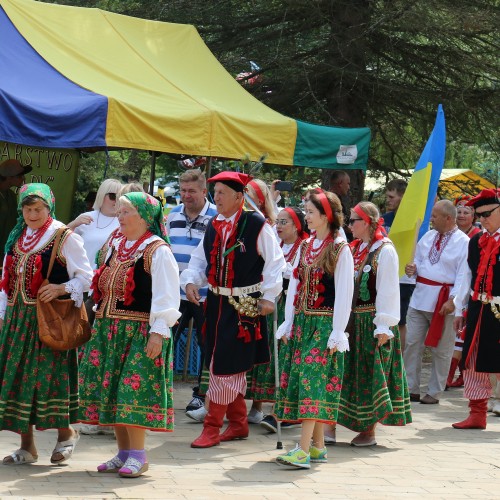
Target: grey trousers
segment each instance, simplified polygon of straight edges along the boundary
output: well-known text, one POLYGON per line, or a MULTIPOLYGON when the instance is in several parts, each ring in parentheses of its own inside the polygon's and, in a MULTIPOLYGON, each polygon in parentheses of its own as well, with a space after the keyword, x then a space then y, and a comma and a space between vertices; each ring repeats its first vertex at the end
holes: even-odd
MULTIPOLYGON (((404 361, 410 394, 420 394, 422 358, 424 350, 424 342, 432 319, 433 313, 419 310, 409 307, 407 318, 407 328, 406 343, 404 351, 404 361)), ((426 393, 438 400, 444 390, 449 370, 455 342, 455 334, 453 330, 454 315, 447 315, 445 319, 442 336, 437 347, 431 348, 432 354, 432 361, 431 374, 426 393)))

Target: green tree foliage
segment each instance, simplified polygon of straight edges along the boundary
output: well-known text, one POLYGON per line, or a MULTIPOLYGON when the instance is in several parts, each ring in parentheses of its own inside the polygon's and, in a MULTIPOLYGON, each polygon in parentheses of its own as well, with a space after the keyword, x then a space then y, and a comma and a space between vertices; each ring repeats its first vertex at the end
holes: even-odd
MULTIPOLYGON (((66 2, 74 5, 99 7, 145 18, 194 24, 210 48, 231 74, 250 70, 250 60, 259 65, 260 81, 254 84, 241 82, 251 93, 274 109, 294 118, 330 125, 345 126, 370 126, 373 136, 369 169, 387 173, 413 167, 432 129, 438 104, 443 103, 447 121, 448 139, 459 151, 472 145, 490 152, 493 169, 498 168, 499 50, 500 2, 496 0, 269 0, 174 0, 164 1, 105 0, 66 2)), ((358 175, 353 186, 361 194, 358 175)))

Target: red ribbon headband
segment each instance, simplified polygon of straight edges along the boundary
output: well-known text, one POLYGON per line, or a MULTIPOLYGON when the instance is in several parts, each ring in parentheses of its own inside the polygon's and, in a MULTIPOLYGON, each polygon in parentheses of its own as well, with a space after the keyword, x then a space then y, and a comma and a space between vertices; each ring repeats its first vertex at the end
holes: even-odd
POLYGON ((324 192, 321 188, 315 188, 315 193, 323 208, 328 221, 330 224, 334 222, 334 219, 332 210, 329 202, 324 192))
POLYGON ((299 232, 301 231, 301 225, 296 213, 295 212, 294 210, 288 207, 284 209, 291 217, 296 227, 299 232))
POLYGON ((259 201, 262 206, 265 206, 265 198, 263 193, 261 189, 258 184, 254 181, 253 180, 248 183, 248 185, 249 185, 253 188, 257 196, 259 201))
POLYGON ((358 215, 367 223, 371 225, 371 220, 369 216, 363 211, 359 205, 358 203, 353 209, 354 212, 358 215))
MULTIPOLYGON (((374 237, 374 241, 382 239, 386 236, 385 231, 383 227, 384 220, 381 218, 379 218, 377 226, 375 230, 374 237)), ((367 224, 371 225, 372 222, 370 217, 363 211, 358 203, 352 210, 364 220, 367 224)))

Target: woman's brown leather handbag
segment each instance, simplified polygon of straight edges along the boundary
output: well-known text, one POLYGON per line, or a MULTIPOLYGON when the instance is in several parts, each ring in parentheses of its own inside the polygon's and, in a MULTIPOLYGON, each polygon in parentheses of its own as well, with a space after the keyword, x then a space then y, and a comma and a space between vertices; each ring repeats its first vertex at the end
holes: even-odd
MULTIPOLYGON (((37 317, 38 321, 39 337, 42 343, 53 350, 62 351, 76 348, 87 342, 91 337, 91 329, 84 304, 79 308, 75 306, 75 302, 71 299, 53 299, 51 302, 43 303, 38 296, 37 301, 37 317)), ((46 278, 43 282, 41 286, 49 284, 49 278, 60 242, 63 233, 66 228, 59 228, 53 247, 46 278)))

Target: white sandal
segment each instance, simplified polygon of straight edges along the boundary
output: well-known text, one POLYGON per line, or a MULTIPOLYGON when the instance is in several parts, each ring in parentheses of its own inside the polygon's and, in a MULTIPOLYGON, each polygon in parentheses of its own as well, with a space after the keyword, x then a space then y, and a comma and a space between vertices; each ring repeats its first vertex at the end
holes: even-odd
POLYGON ((37 455, 32 455, 29 451, 22 449, 18 449, 8 456, 3 459, 3 465, 19 465, 35 463, 39 460, 37 455), (7 459, 12 458, 12 461, 7 459))
POLYGON ((56 445, 54 449, 50 460, 52 464, 58 464, 63 462, 69 459, 72 455, 75 447, 80 438, 80 435, 78 431, 75 431, 75 435, 71 439, 61 442, 57 441, 56 445), (56 460, 52 457, 57 453, 61 454, 63 458, 59 460, 56 460))

